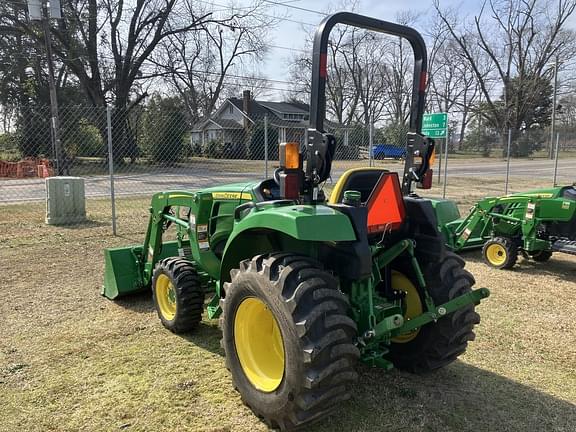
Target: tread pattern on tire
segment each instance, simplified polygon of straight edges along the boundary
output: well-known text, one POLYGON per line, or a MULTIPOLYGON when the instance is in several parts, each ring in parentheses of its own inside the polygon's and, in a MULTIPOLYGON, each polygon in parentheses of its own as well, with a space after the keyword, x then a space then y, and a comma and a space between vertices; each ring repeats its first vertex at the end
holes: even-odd
POLYGON ((532 254, 531 257, 534 261, 539 262, 546 262, 551 258, 553 254, 552 251, 544 250, 542 250, 535 254, 532 254))
MULTIPOLYGON (((245 397, 238 381, 233 376, 234 386, 240 393, 245 403, 271 426, 286 430, 299 429, 322 418, 334 410, 338 402, 349 399, 348 386, 358 378, 354 367, 360 356, 359 350, 353 343, 357 330, 355 322, 347 316, 348 302, 346 298, 337 288, 337 282, 332 276, 321 270, 321 265, 308 257, 281 253, 258 255, 252 259, 241 262, 239 271, 231 271, 232 282, 224 285, 227 296, 235 289, 234 281, 240 275, 246 273, 257 273, 266 277, 277 291, 290 314, 298 337, 302 354, 301 358, 303 374, 298 388, 289 389, 293 398, 273 413, 261 411, 245 397)), ((221 346, 226 350, 225 338, 227 329, 231 324, 226 325, 226 298, 222 298, 221 303, 223 313, 219 322, 224 333, 221 346)), ((229 371, 231 358, 236 358, 226 352, 226 361, 229 371)))
MULTIPOLYGON (((434 323, 429 324, 421 328, 419 334, 415 340, 406 344, 391 344, 391 358, 397 368, 419 373, 430 371, 446 366, 466 351, 467 343, 476 339, 473 330, 475 325, 480 323, 480 316, 474 311, 474 305, 470 305, 454 312, 434 323)), ((437 263, 429 265, 425 272, 428 289, 433 300, 436 305, 444 303, 458 296, 471 292, 471 288, 475 281, 473 276, 464 269, 465 260, 451 252, 447 252, 445 258, 440 264, 439 272, 437 263)))
POLYGON ((164 258, 155 265, 152 287, 155 305, 157 305, 154 287, 157 274, 161 272, 167 275, 173 281, 173 285, 176 292, 177 304, 177 310, 174 319, 170 321, 165 320, 158 310, 158 315, 162 323, 166 328, 175 333, 182 333, 187 332, 195 328, 201 322, 205 295, 201 283, 200 279, 192 263, 184 259, 178 257, 164 258))
POLYGON ((511 269, 516 264, 518 257, 518 249, 512 239, 505 237, 494 237, 486 242, 483 247, 482 253, 486 261, 493 267, 501 269, 511 269), (500 266, 494 266, 490 263, 486 257, 486 251, 490 244, 499 244, 505 248, 507 254, 507 258, 505 262, 500 266))

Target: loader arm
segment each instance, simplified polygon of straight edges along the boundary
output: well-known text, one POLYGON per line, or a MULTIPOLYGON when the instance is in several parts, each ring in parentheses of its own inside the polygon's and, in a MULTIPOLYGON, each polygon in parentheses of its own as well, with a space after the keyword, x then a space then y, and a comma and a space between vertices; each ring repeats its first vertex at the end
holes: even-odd
POLYGON ((490 235, 490 231, 492 226, 492 218, 489 211, 492 206, 493 200, 484 200, 474 205, 466 218, 460 222, 454 230, 452 236, 448 239, 448 246, 455 251, 481 246, 485 242, 485 237, 490 235))
POLYGON ((146 286, 150 282, 155 264, 158 262, 163 246, 163 235, 170 224, 175 224, 178 249, 177 255, 186 257, 196 262, 201 263, 202 267, 209 276, 214 278, 219 276, 220 260, 209 244, 209 229, 212 216, 211 212, 213 200, 212 193, 195 193, 183 191, 171 191, 155 194, 152 199, 149 222, 146 236, 143 246, 142 266, 143 282, 146 286))
POLYGON ((178 256, 202 263, 205 275, 215 277, 219 274, 220 261, 212 249, 208 248, 208 228, 210 220, 212 204, 212 193, 196 193, 184 191, 170 191, 153 194, 149 211, 150 213, 144 243, 140 245, 105 250, 105 275, 102 294, 111 299, 147 288, 150 284, 154 267, 163 258, 178 256), (176 226, 176 239, 166 240, 165 233, 171 225, 176 226))

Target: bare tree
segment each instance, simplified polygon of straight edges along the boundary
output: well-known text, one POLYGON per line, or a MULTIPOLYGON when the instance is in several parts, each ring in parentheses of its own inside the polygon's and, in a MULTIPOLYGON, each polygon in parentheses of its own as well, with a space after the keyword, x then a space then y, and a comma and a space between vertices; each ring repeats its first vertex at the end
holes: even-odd
MULTIPOLYGON (((265 33, 276 20, 268 18, 265 22, 259 11, 262 7, 262 2, 255 2, 249 6, 212 13, 214 20, 199 25, 197 32, 183 32, 169 36, 162 44, 162 49, 157 51, 154 57, 154 62, 185 102, 192 120, 196 121, 200 117, 211 114, 228 86, 236 87, 241 82, 253 87, 263 87, 256 74, 249 72, 247 78, 243 79, 243 72, 256 64, 258 60, 262 60, 267 48, 265 33)), ((186 0, 191 8, 197 4, 192 0, 186 0)))
MULTIPOLYGON (((326 113, 337 123, 347 125, 358 122, 368 126, 372 121, 389 121, 402 125, 406 122, 410 112, 411 86, 412 53, 408 44, 399 38, 393 38, 365 30, 343 26, 336 26, 331 35, 328 46, 328 78, 326 88, 326 113)), ((306 56, 301 55, 296 57, 291 67, 291 78, 294 83, 293 88, 298 92, 311 90, 309 80, 312 61, 306 56)), ((398 14, 397 21, 409 25, 417 20, 418 15, 409 11, 398 14)))
MULTIPOLYGON (((479 114, 504 136, 506 130, 511 129, 516 133, 530 127, 535 121, 534 113, 543 109, 536 107, 543 102, 543 82, 549 82, 550 72, 548 66, 550 62, 572 57, 576 51, 573 32, 566 29, 566 21, 576 8, 576 1, 570 0, 549 1, 545 0, 485 0, 479 12, 471 21, 462 19, 454 10, 442 10, 437 0, 434 4, 435 9, 476 79, 483 99, 483 106, 479 114)), ((539 116, 538 121, 542 121, 543 117, 539 116)))
POLYGON ((231 97, 238 97, 245 90, 249 90, 252 98, 256 99, 259 98, 263 98, 269 96, 273 88, 270 83, 274 84, 274 80, 268 80, 263 75, 250 72, 244 73, 246 74, 230 76, 226 85, 224 96, 228 98, 231 97))
MULTIPOLYGON (((354 86, 353 73, 348 63, 355 63, 350 58, 356 58, 358 54, 359 43, 353 36, 358 30, 343 26, 337 26, 332 33, 328 45, 328 78, 326 86, 326 107, 327 113, 337 124, 348 125, 353 121, 359 99, 359 95, 354 86)), ((310 80, 312 64, 310 54, 312 50, 312 34, 309 34, 306 45, 306 49, 300 54, 294 57, 290 66, 290 75, 293 90, 291 96, 301 100, 303 94, 309 94, 311 90, 311 84, 310 80)))
MULTIPOLYGON (((432 63, 428 93, 428 105, 434 110, 453 113, 457 116, 459 124, 458 143, 462 144, 468 124, 473 119, 474 109, 478 102, 480 94, 480 88, 475 75, 469 66, 466 59, 461 55, 460 50, 454 41, 446 40, 435 53, 435 61, 432 63)), ((479 61, 479 67, 485 67, 488 63, 479 61)), ((486 78, 490 70, 483 70, 483 77, 486 78)))
MULTIPOLYGON (((216 16, 212 12, 199 8, 197 2, 181 0, 63 0, 63 18, 52 31, 55 38, 54 51, 58 58, 76 78, 91 104, 102 107, 111 101, 115 108, 114 128, 115 156, 135 158, 137 149, 128 119, 128 113, 146 97, 150 79, 159 75, 158 69, 151 61, 152 53, 165 41, 172 37, 188 33, 205 32, 208 26, 217 25, 221 28, 233 29, 237 27, 236 20, 242 16, 240 11, 234 11, 216 16)), ((13 30, 43 43, 42 33, 24 19, 14 14, 9 25, 13 30)), ((101 124, 101 130, 105 134, 105 124, 101 124)), ((217 33, 214 40, 218 41, 217 33)))

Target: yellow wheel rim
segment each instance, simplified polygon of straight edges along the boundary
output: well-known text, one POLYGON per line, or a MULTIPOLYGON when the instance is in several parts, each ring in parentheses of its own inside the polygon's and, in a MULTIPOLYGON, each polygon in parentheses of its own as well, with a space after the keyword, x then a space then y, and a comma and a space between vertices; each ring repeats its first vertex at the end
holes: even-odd
MULTIPOLYGON (((394 290, 403 291, 406 293, 404 301, 405 308, 404 317, 405 321, 409 320, 422 314, 423 310, 422 302, 420 296, 416 287, 406 276, 401 273, 396 271, 392 271, 391 283, 394 290)), ((391 339, 392 342, 397 343, 406 343, 412 341, 419 333, 420 329, 416 329, 414 330, 397 336, 391 339)))
POLYGON ((486 257, 490 264, 494 266, 499 266, 503 265, 506 261, 507 257, 507 252, 504 246, 500 244, 496 243, 491 243, 486 249, 486 257))
POLYGON ((253 296, 242 301, 237 309, 234 321, 234 338, 236 350, 243 372, 254 387, 263 392, 271 392, 278 388, 284 376, 285 360, 283 339, 277 322, 273 314, 262 301, 253 296))
POLYGON ((177 307, 176 304, 176 295, 174 287, 169 277, 165 274, 161 274, 156 278, 155 291, 157 302, 161 315, 167 320, 173 320, 175 316, 177 307))

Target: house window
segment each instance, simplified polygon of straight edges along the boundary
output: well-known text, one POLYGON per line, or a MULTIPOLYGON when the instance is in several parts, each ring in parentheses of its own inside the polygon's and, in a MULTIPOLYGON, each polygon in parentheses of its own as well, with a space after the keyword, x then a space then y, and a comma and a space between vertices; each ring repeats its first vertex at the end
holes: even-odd
POLYGON ((231 104, 229 107, 229 113, 232 114, 233 112, 233 107, 231 104))
POLYGON ((300 121, 305 119, 305 115, 301 113, 286 113, 284 114, 283 115, 283 119, 288 120, 296 121, 300 121))
POLYGON ((285 120, 290 120, 297 121, 308 120, 308 116, 307 114, 299 113, 289 113, 291 114, 285 113, 287 114, 283 114, 282 117, 285 120))

